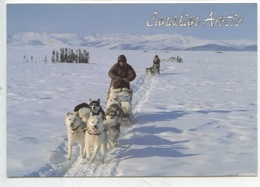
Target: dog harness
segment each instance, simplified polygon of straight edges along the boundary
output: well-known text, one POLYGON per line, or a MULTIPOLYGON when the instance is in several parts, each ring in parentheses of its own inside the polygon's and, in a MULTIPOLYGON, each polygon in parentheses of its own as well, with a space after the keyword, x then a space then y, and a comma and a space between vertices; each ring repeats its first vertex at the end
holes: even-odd
POLYGON ((89 135, 97 135, 97 136, 101 134, 102 132, 106 132, 106 129, 103 130, 98 133, 94 133, 90 132, 88 128, 85 130, 87 130, 86 133, 87 131, 89 135))

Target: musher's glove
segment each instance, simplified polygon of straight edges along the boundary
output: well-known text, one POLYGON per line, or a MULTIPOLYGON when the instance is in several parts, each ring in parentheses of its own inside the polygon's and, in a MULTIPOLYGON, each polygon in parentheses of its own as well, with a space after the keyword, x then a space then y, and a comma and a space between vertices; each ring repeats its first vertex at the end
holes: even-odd
POLYGON ((124 80, 122 81, 129 82, 129 79, 127 78, 121 78, 124 80))
POLYGON ((115 79, 118 81, 121 81, 122 78, 119 76, 115 79))

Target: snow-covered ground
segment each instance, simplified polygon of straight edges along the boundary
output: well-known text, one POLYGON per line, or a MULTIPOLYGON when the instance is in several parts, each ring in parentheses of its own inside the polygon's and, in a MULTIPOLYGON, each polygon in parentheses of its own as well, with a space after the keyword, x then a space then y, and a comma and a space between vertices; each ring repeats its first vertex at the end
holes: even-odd
POLYGON ((87 48, 90 53, 90 64, 51 64, 50 58, 53 48, 39 47, 9 47, 7 57, 7 173, 9 177, 28 176, 164 176, 257 176, 257 52, 180 52, 145 51, 126 50, 128 51, 87 48), (66 161, 67 147, 67 139, 64 119, 67 112, 72 111, 75 105, 93 99, 100 98, 104 109, 106 104, 106 96, 110 80, 107 73, 120 54, 124 54, 137 73, 137 78, 132 83, 132 88, 134 92, 133 100, 134 124, 128 127, 123 127, 119 141, 120 145, 109 152, 104 165, 87 164, 78 159, 78 146, 74 147, 72 161, 66 161), (152 59, 156 53, 163 60, 177 55, 183 58, 184 63, 166 62, 161 62, 161 75, 150 78, 145 77, 145 68, 152 66, 152 59), (28 57, 33 56, 36 62, 23 63, 24 54, 28 57), (44 64, 46 54, 49 62, 44 64))

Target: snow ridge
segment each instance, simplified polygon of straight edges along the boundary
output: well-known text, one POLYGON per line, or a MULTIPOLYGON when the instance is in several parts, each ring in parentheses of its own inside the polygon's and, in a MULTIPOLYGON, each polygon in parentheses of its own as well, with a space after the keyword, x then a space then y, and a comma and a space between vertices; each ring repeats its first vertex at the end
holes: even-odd
POLYGON ((176 34, 166 34, 144 35, 116 34, 95 34, 91 35, 81 36, 75 34, 67 33, 56 34, 28 32, 24 33, 18 33, 8 37, 7 42, 8 46, 52 46, 56 47, 65 46, 81 46, 108 49, 133 50, 177 50, 200 51, 214 51, 218 50, 225 51, 257 51, 257 42, 253 40, 205 40, 193 37, 176 34))

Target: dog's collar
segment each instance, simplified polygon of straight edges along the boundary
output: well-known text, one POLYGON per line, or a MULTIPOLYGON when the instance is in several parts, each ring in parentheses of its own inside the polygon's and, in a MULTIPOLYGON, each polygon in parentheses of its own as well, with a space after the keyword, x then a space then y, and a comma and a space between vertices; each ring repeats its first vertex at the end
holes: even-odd
POLYGON ((84 128, 79 130, 78 129, 74 131, 71 129, 70 130, 72 133, 73 134, 81 132, 84 132, 85 133, 87 129, 88 128, 84 128))
POLYGON ((117 116, 116 112, 108 112, 105 114, 113 117, 116 117, 117 116))
POLYGON ((77 132, 80 127, 80 125, 78 126, 74 129, 70 128, 72 132, 77 132))
POLYGON ((74 134, 75 133, 84 131, 84 133, 87 129, 88 128, 83 128, 79 130, 80 126, 79 124, 79 126, 74 129, 76 130, 74 130, 70 128, 70 131, 74 134))
POLYGON ((105 132, 105 129, 97 133, 93 133, 88 130, 90 129, 87 129, 86 133, 87 131, 89 135, 98 135, 96 136, 100 135, 104 130, 105 132))

